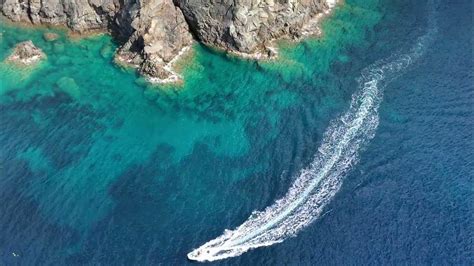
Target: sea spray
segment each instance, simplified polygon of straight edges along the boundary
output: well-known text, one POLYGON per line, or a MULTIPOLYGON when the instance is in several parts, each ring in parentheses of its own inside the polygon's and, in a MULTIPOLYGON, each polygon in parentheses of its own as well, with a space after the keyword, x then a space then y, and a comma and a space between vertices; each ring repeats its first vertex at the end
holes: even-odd
POLYGON ((251 249, 270 245, 281 242, 290 237, 295 236, 298 232, 320 216, 327 205, 339 189, 347 172, 357 163, 359 151, 374 135, 379 122, 378 110, 382 97, 382 91, 384 87, 424 54, 426 48, 433 39, 437 31, 434 10, 434 5, 429 3, 430 10, 428 20, 428 31, 422 36, 418 38, 415 44, 408 52, 395 54, 386 59, 377 62, 363 70, 358 81, 359 90, 353 95, 348 111, 339 118, 333 121, 325 133, 321 144, 310 166, 302 170, 290 188, 286 195, 264 210, 254 212, 244 223, 233 230, 225 230, 222 235, 206 243, 188 254, 189 259, 199 261, 213 261, 238 256, 251 249))

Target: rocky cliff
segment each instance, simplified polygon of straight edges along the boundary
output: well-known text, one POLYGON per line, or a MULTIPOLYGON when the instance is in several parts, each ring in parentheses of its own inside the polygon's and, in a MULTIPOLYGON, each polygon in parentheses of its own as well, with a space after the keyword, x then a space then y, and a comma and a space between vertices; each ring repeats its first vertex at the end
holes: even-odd
POLYGON ((13 21, 25 21, 37 24, 65 25, 73 31, 82 32, 93 30, 108 30, 123 43, 116 55, 116 61, 138 67, 141 73, 157 80, 172 81, 177 80, 177 75, 172 70, 170 65, 175 57, 191 45, 194 39, 203 43, 237 53, 251 55, 271 55, 272 50, 268 48, 272 40, 284 37, 297 38, 306 32, 314 31, 315 18, 329 10, 334 0, 136 0, 0 0, 0 9, 5 16, 13 21))

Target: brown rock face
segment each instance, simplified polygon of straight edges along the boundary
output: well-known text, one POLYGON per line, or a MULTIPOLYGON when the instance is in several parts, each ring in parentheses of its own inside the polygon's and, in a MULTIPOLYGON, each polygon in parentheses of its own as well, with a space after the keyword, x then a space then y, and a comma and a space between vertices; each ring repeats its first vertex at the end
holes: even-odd
POLYGON ((246 53, 253 53, 261 49, 271 40, 282 37, 290 37, 295 38, 299 37, 302 33, 303 26, 313 17, 328 9, 328 7, 325 0, 224 0, 220 1, 204 0, 177 0, 176 2, 181 8, 191 28, 201 41, 226 49, 246 53))
POLYGON ((80 32, 97 29, 109 30, 124 43, 117 53, 116 61, 138 67, 142 74, 161 79, 167 79, 175 74, 170 67, 172 60, 192 43, 192 34, 203 43, 243 54, 260 53, 267 57, 275 53, 268 45, 272 40, 284 37, 297 38, 307 31, 315 31, 314 27, 307 27, 312 19, 328 10, 327 0, 156 0, 4 0, 0 0, 0 10, 13 21, 28 21, 32 23, 44 23, 68 26, 72 30, 80 32))
POLYGON ((114 0, 104 0, 104 2, 94 3, 98 1, 90 1, 90 5, 87 0, 27 0, 4 0, 2 7, 3 14, 14 21, 29 21, 35 24, 43 23, 61 25, 65 25, 74 30, 80 32, 92 29, 98 29, 107 27, 107 19, 108 13, 116 11, 114 0))
POLYGON ((191 45, 193 40, 189 30, 188 26, 180 9, 175 6, 171 0, 140 0, 140 8, 134 17, 131 24, 134 32, 123 47, 119 51, 119 56, 131 59, 141 65, 140 70, 142 74, 160 79, 168 79, 173 73, 167 70, 167 66, 182 50, 191 45))
POLYGON ((7 61, 20 64, 23 65, 30 65, 34 64, 38 62, 42 59, 46 57, 46 55, 30 41, 25 41, 18 44, 17 45, 14 49, 12 54, 7 58, 7 61))

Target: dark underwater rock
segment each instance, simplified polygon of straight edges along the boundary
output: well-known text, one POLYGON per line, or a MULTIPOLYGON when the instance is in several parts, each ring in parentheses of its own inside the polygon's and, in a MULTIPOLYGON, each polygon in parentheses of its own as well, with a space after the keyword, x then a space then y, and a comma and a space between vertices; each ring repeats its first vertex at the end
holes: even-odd
POLYGON ((58 39, 59 37, 59 35, 55 33, 51 32, 45 32, 43 35, 43 39, 45 39, 47 41, 54 41, 58 39))

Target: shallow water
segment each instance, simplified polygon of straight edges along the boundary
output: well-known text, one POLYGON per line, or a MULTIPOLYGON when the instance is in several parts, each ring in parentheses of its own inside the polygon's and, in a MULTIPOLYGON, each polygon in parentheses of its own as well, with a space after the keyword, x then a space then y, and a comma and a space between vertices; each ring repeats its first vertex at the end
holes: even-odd
MULTIPOLYGON (((186 253, 201 244, 242 223, 255 210, 261 210, 285 194, 297 174, 311 163, 330 121, 348 109, 362 69, 378 60, 411 46, 416 38, 426 30, 426 2, 359 1, 348 1, 323 23, 325 37, 296 44, 281 43, 281 59, 274 62, 252 62, 229 57, 196 44, 193 59, 186 63, 184 86, 152 87, 130 71, 115 66, 111 60, 115 45, 107 35, 78 40, 67 39, 63 31, 59 40, 48 43, 41 38, 44 30, 17 28, 2 24, 0 42, 0 61, 6 57, 17 42, 30 39, 48 55, 48 59, 34 70, 20 70, 0 62, 0 142, 1 146, 0 217, 0 262, 7 264, 186 264, 186 253)), ((333 264, 430 263, 471 264, 473 260, 472 243, 473 116, 472 5, 469 1, 439 2, 437 7, 438 37, 422 58, 386 87, 380 109, 380 121, 374 138, 360 154, 360 160, 344 179, 341 189, 326 208, 328 212, 294 237, 272 247, 257 249, 221 263, 228 264, 333 264)))

